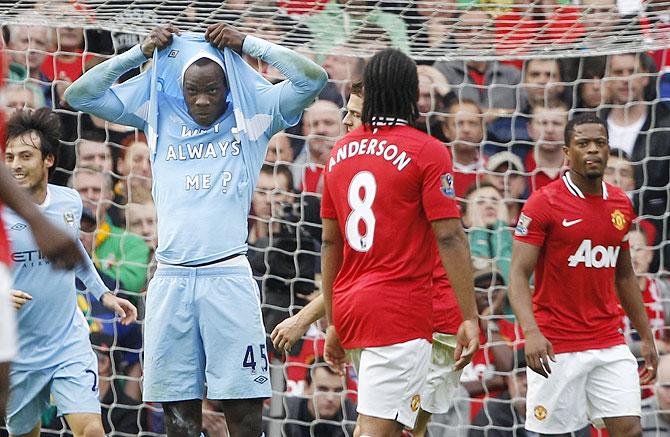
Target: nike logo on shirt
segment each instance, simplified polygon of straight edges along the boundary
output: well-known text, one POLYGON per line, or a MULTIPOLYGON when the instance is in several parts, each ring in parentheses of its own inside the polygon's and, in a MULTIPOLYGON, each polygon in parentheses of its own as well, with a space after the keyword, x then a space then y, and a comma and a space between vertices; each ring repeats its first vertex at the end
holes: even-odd
POLYGON ((565 219, 563 219, 562 224, 565 227, 569 227, 579 223, 584 219, 578 219, 570 221, 568 221, 565 219))

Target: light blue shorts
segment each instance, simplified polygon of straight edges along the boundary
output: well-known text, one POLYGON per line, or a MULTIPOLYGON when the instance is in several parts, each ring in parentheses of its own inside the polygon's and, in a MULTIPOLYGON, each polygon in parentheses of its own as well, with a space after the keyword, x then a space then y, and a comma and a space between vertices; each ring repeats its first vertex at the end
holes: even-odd
POLYGON ((10 434, 19 435, 28 433, 37 425, 44 410, 50 406, 50 399, 53 395, 59 416, 76 413, 87 413, 100 414, 101 410, 99 401, 97 357, 91 349, 90 352, 64 364, 46 369, 32 371, 14 370, 10 371, 10 397, 7 410, 7 427, 10 434))
POLYGON ((265 335, 260 306, 260 293, 249 265, 205 267, 187 267, 159 266, 148 288, 144 337, 144 402, 165 402, 204 398, 207 383, 207 398, 217 400, 234 399, 266 398, 271 396, 265 335))

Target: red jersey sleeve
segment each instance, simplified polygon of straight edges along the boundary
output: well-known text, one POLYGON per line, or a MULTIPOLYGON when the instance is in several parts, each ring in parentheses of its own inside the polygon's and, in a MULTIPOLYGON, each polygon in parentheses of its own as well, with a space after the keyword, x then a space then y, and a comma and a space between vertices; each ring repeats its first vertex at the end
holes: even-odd
POLYGON ((551 222, 551 217, 549 213, 547 200, 542 191, 535 191, 529 198, 523 208, 514 231, 514 239, 537 246, 543 245, 551 222))
POLYGON ((335 207, 331 196, 329 190, 328 178, 325 171, 324 174, 324 181, 322 198, 321 203, 321 210, 320 212, 321 218, 332 219, 336 219, 337 217, 335 207))
POLYGON ((637 214, 635 213, 634 208, 630 199, 626 198, 627 204, 627 209, 626 232, 623 238, 621 245, 622 249, 626 250, 630 249, 629 238, 629 234, 632 228, 633 224, 637 218, 637 214))
POLYGON ((420 159, 420 166, 422 174, 422 203, 427 217, 429 221, 450 218, 460 218, 460 213, 455 198, 454 184, 452 163, 448 150, 442 143, 436 141, 427 143, 421 152, 420 159))

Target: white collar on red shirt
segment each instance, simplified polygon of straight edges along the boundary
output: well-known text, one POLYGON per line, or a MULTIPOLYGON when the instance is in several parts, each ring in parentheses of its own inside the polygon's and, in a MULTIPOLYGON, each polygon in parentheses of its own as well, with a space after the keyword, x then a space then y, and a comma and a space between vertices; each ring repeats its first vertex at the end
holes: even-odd
MULTIPOLYGON (((585 197, 584 195, 577 185, 573 183, 570 176, 570 172, 568 171, 561 177, 568 190, 571 194, 577 197, 584 199, 585 197)), ((608 195, 607 187, 603 180, 602 185, 602 191, 603 199, 607 201, 608 195)))
POLYGON ((389 117, 373 117, 372 120, 372 125, 375 126, 380 126, 392 124, 399 125, 407 125, 409 124, 407 120, 399 118, 389 117))

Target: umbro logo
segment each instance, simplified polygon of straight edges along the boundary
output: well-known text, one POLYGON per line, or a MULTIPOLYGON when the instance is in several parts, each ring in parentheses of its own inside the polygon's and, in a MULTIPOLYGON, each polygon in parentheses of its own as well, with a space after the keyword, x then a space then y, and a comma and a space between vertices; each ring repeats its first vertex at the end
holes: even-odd
POLYGON ((583 219, 578 219, 570 221, 563 219, 562 224, 565 227, 570 227, 579 223, 583 221, 583 219))
POLYGON ((169 58, 176 58, 179 52, 179 50, 171 50, 168 55, 169 58))
POLYGON ((254 381, 260 384, 262 384, 269 380, 268 379, 268 378, 262 375, 254 379, 254 381))
POLYGON ((10 229, 16 231, 20 231, 28 227, 26 226, 28 225, 21 223, 17 223, 10 228, 10 229))

